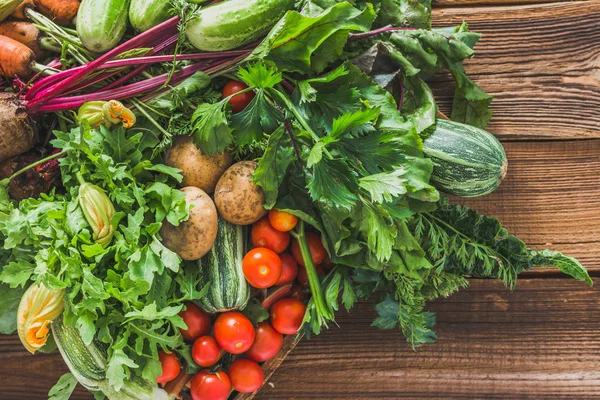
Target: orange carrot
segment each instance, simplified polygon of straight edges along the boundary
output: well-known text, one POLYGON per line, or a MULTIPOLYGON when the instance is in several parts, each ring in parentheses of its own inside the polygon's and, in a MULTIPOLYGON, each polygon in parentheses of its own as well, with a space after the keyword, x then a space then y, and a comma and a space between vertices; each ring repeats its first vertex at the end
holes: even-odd
POLYGON ((24 0, 16 9, 12 14, 11 17, 15 18, 16 19, 23 20, 27 19, 27 17, 24 12, 26 8, 33 8, 34 6, 34 1, 32 0, 24 0))
POLYGON ((70 25, 73 19, 76 15, 79 8, 80 2, 79 0, 34 0, 34 4, 39 12, 52 20, 57 24, 63 26, 70 25))
POLYGON ((38 59, 44 56, 44 52, 40 45, 39 41, 42 33, 35 26, 33 23, 21 21, 6 21, 1 23, 0 24, 0 35, 6 36, 23 44, 30 48, 34 53, 38 59))
POLYGON ((35 56, 32 50, 23 44, 8 37, 4 36, 0 36, 0 75, 7 77, 12 78, 16 75, 22 78, 28 78, 34 73, 35 56))

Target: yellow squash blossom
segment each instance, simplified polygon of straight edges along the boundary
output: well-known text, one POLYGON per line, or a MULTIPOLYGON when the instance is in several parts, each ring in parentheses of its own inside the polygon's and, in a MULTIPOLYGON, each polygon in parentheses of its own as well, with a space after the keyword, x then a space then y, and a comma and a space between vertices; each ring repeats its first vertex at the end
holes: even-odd
POLYGON ((51 290, 41 283, 30 286, 21 299, 18 310, 17 317, 17 328, 19 337, 25 348, 33 354, 38 350, 45 345, 49 331, 49 324, 62 313, 64 306, 64 302, 65 290, 51 290))

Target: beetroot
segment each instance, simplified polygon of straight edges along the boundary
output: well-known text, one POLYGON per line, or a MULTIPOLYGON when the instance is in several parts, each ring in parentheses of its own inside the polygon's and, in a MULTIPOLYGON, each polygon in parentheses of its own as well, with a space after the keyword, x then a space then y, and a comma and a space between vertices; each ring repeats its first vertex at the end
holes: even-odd
POLYGON ((30 124, 26 110, 21 105, 19 101, 15 95, 10 93, 0 93, 0 163, 12 157, 20 154, 32 148, 34 143, 34 131, 30 124))

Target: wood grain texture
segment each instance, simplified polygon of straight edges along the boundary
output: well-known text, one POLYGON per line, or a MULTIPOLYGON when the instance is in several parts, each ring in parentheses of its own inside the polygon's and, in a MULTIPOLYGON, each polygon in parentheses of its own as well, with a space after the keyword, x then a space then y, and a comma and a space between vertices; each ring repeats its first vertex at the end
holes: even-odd
POLYGON ((453 7, 480 6, 506 6, 538 4, 552 3, 557 2, 563 2, 584 1, 586 0, 432 0, 432 8, 434 9, 438 8, 453 7))
POLYGON ((453 198, 453 201, 467 205, 487 214, 497 217, 510 231, 535 249, 550 248, 579 258, 581 262, 593 271, 600 271, 600 259, 598 255, 600 248, 600 140, 584 140, 586 141, 504 142, 509 162, 508 176, 497 191, 487 196, 469 199, 453 198))
MULTIPOLYGON (((488 92, 496 97, 491 105, 495 115, 487 129, 502 138, 520 139, 543 138, 565 139, 576 138, 600 138, 600 1, 594 0, 517 6, 444 8, 434 10, 434 26, 444 26, 460 24, 465 19, 472 30, 482 33, 483 37, 476 47, 476 57, 466 63, 469 75, 488 92)), ((454 84, 447 74, 440 74, 434 78, 437 97, 444 112, 449 112, 454 84)))
POLYGON ((342 312, 337 319, 341 329, 332 329, 315 338, 302 341, 272 377, 272 386, 265 386, 255 400, 300 399, 562 399, 597 399, 600 392, 600 337, 597 333, 600 328, 600 292, 581 283, 563 279, 534 279, 521 281, 516 291, 511 293, 498 282, 473 280, 471 288, 447 299, 436 302, 429 308, 438 314, 438 343, 424 346, 413 352, 397 331, 380 331, 369 326, 374 316, 371 303, 361 303, 350 317, 342 312))

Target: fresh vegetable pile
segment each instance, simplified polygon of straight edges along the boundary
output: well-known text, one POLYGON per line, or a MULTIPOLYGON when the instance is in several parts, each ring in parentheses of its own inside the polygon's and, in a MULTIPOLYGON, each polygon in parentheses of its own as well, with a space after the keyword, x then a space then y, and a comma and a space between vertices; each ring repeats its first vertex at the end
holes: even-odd
POLYGON ((332 325, 341 306, 349 311, 358 299, 373 298, 377 315, 372 325, 382 329, 398 328, 412 347, 435 341, 434 315, 424 310, 427 301, 448 296, 468 284, 468 277, 497 278, 513 289, 519 273, 535 266, 553 266, 578 279, 592 283, 584 267, 575 259, 549 250, 535 251, 507 232, 496 219, 451 203, 442 193, 473 198, 495 191, 507 173, 507 159, 501 144, 484 129, 491 116, 491 97, 466 76, 462 62, 471 57, 479 36, 467 27, 431 28, 431 1, 377 0, 226 0, 203 5, 195 1, 141 0, 26 1, 0 0, 0 73, 4 77, 0 108, 0 333, 16 332, 29 352, 59 350, 70 370, 49 393, 51 399, 67 399, 79 381, 99 399, 169 399, 189 390, 194 400, 228 398, 233 391, 248 393, 258 390, 265 380, 260 364, 278 355, 285 335, 313 335, 332 325), (442 119, 427 80, 442 70, 450 71, 456 82, 451 120, 442 119))

